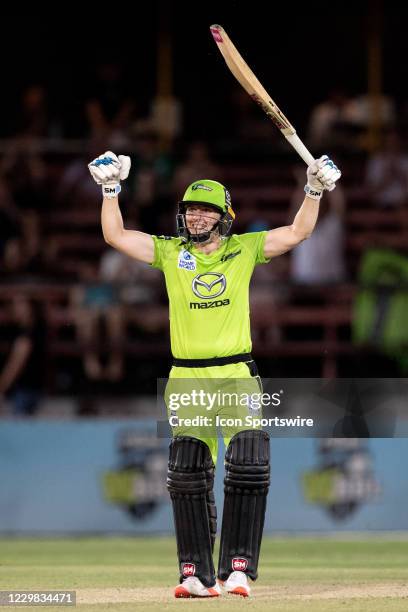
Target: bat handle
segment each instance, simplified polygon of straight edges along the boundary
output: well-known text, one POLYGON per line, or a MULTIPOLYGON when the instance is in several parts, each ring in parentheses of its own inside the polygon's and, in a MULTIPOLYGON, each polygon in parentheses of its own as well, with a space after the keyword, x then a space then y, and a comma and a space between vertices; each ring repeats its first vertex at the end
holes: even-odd
POLYGON ((313 156, 305 146, 296 133, 292 134, 285 135, 286 138, 291 145, 308 166, 312 164, 315 160, 313 156))

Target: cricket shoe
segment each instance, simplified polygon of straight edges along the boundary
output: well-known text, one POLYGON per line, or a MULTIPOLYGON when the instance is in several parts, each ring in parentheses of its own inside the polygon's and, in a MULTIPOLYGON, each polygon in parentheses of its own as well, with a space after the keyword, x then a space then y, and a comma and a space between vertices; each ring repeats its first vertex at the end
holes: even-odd
POLYGON ((196 598, 217 597, 221 594, 221 590, 219 584, 217 583, 212 587, 205 587, 202 583, 196 576, 190 576, 185 578, 182 583, 175 588, 174 595, 177 598, 196 598))
POLYGON ((243 597, 249 597, 251 589, 249 585, 248 577, 244 572, 238 571, 233 571, 229 576, 227 580, 223 582, 219 580, 219 582, 223 588, 225 592, 230 594, 239 595, 243 597))

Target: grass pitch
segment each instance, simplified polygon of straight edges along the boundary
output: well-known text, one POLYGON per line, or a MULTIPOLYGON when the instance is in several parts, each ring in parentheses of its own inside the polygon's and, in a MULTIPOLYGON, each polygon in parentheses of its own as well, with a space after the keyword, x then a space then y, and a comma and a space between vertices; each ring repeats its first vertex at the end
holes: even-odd
MULTIPOLYGON (((394 541, 373 538, 367 539, 340 540, 319 538, 263 539, 258 581, 253 586, 253 598, 247 599, 230 596, 209 600, 174 600, 172 591, 177 582, 176 548, 174 538, 108 538, 34 539, 0 539, 0 590, 76 590, 78 612, 149 610, 154 612, 194 607, 202 612, 210 610, 235 610, 294 612, 332 612, 345 609, 349 612, 408 611, 408 540, 394 541)), ((47 606, 49 612, 63 607, 47 606)), ((2 605, 4 610, 13 608, 2 605)))

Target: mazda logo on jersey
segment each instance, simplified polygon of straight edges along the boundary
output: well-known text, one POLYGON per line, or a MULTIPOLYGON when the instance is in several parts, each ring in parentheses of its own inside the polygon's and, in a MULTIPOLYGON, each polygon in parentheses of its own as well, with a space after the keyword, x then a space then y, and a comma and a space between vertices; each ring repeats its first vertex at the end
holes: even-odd
POLYGON ((223 294, 226 288, 226 279, 224 274, 212 272, 210 273, 205 273, 197 275, 192 282, 192 289, 194 294, 201 299, 213 299, 223 294))

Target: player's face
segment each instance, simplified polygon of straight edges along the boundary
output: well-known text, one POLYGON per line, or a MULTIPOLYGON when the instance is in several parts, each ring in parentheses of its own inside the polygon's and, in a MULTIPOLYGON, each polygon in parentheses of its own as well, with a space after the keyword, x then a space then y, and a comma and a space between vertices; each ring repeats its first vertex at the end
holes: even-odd
POLYGON ((186 208, 186 222, 189 232, 193 234, 199 234, 211 230, 216 222, 221 218, 221 214, 204 205, 191 205, 186 208))

